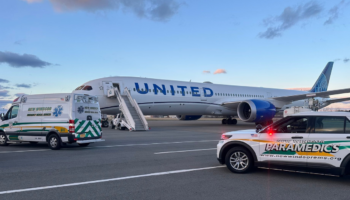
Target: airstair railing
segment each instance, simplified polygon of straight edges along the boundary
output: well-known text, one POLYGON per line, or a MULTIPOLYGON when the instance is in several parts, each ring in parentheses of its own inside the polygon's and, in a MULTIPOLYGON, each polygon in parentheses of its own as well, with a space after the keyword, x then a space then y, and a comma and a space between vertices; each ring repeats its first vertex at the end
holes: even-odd
POLYGON ((144 116, 143 113, 137 103, 135 99, 133 99, 127 87, 125 87, 124 92, 124 94, 126 94, 131 104, 135 109, 137 113, 140 118, 144 128, 144 130, 149 130, 149 129, 147 121, 144 116))
POLYGON ((119 102, 119 109, 123 112, 124 118, 125 118, 127 123, 131 126, 134 131, 136 127, 135 122, 133 119, 131 114, 127 106, 118 89, 116 88, 114 88, 115 94, 119 102))

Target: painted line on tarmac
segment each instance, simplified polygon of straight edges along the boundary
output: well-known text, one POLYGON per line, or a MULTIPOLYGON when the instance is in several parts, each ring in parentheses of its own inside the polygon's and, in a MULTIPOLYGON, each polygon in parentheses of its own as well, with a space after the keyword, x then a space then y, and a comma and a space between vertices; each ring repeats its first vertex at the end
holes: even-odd
POLYGON ((15 153, 30 152, 45 151, 47 151, 52 150, 50 149, 38 149, 36 150, 27 150, 13 151, 0 151, 0 153, 15 153))
POLYGON ((67 184, 55 185, 50 186, 38 187, 23 189, 0 191, 0 195, 3 194, 8 194, 24 192, 34 191, 52 189, 66 187, 76 186, 92 184, 108 182, 123 180, 133 179, 146 177, 157 176, 173 174, 183 173, 197 171, 213 169, 225 167, 226 166, 216 166, 212 167, 199 168, 191 169, 177 170, 171 171, 154 173, 139 175, 122 177, 109 179, 104 179, 92 181, 80 182, 67 184))
POLYGON ((103 148, 120 147, 137 146, 141 146, 156 145, 173 144, 191 143, 210 142, 217 142, 220 140, 201 140, 197 141, 188 141, 172 142, 168 142, 154 143, 132 144, 115 145, 101 146, 93 146, 89 148, 96 148, 94 147, 103 148))
POLYGON ((218 148, 211 148, 207 149, 200 149, 186 150, 175 151, 161 152, 153 153, 156 154, 163 154, 178 153, 190 152, 203 151, 211 150, 215 150, 218 148))

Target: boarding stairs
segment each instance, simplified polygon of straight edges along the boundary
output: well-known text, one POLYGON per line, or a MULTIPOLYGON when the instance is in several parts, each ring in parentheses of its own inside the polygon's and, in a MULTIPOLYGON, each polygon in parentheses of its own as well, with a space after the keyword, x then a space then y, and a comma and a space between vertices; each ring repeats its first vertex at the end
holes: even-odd
POLYGON ((112 88, 108 90, 108 95, 107 95, 109 98, 116 97, 119 103, 119 109, 122 113, 124 117, 121 122, 121 123, 131 131, 142 131, 149 130, 148 124, 142 112, 135 99, 133 99, 127 87, 126 89, 125 87, 124 92, 122 96, 118 89, 119 88, 112 88))

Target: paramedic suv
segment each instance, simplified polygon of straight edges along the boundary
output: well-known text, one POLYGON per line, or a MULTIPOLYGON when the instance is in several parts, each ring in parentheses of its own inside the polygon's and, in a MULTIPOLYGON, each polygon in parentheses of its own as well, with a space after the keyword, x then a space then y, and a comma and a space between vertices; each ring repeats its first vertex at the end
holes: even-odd
POLYGON ((247 130, 224 133, 221 138, 217 146, 217 158, 221 164, 226 164, 229 170, 235 173, 244 173, 249 171, 256 167, 261 167, 320 173, 326 174, 341 175, 349 174, 350 170, 350 113, 342 112, 305 112, 289 116, 274 123, 261 130, 247 130))

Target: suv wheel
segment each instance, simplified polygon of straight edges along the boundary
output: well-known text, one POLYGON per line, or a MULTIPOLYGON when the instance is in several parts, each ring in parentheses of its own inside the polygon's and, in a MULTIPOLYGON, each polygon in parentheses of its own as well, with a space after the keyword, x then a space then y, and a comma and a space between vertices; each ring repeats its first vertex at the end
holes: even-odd
POLYGON ((0 133, 0 146, 7 146, 10 144, 8 143, 7 142, 7 138, 5 134, 4 133, 0 133))
POLYGON ((60 139, 57 135, 54 134, 50 136, 48 142, 49 147, 53 150, 59 150, 61 148, 61 144, 60 139))
POLYGON ((227 155, 226 153, 225 162, 228 168, 231 172, 238 173, 245 173, 251 171, 252 167, 253 167, 254 163, 253 159, 249 151, 248 152, 245 148, 239 147, 235 147, 228 151, 227 155))

